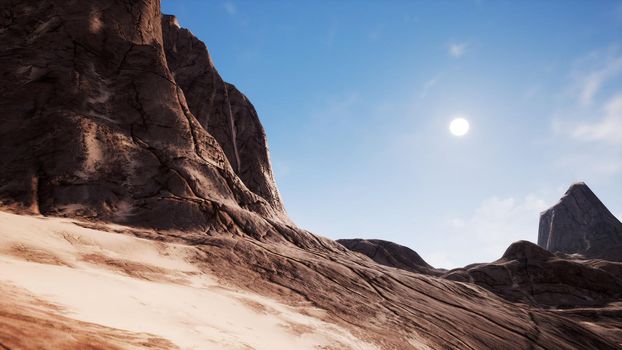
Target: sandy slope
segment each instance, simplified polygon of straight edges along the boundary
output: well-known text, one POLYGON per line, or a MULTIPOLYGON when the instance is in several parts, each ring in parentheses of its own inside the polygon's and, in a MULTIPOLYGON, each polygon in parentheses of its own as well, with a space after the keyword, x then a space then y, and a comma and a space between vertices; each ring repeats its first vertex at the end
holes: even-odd
POLYGON ((0 345, 10 348, 112 348, 116 346, 125 348, 244 349, 375 349, 372 345, 364 343, 344 329, 321 320, 322 310, 298 306, 288 306, 269 298, 223 285, 188 262, 194 248, 186 246, 140 239, 130 236, 90 229, 77 225, 75 220, 22 216, 0 212, 0 288, 5 296, 0 304, 0 345), (30 339, 19 336, 30 332, 41 335, 30 339), (19 321, 20 333, 9 327, 19 321), (55 342, 41 342, 47 337, 55 342))

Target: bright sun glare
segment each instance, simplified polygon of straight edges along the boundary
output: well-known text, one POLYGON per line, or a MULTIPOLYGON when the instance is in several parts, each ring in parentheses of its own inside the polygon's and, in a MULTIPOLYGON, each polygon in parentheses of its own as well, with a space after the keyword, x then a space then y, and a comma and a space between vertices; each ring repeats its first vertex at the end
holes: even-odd
POLYGON ((449 129, 452 134, 456 136, 462 136, 468 133, 470 127, 469 123, 465 118, 459 117, 458 118, 454 118, 451 122, 449 126, 449 129))

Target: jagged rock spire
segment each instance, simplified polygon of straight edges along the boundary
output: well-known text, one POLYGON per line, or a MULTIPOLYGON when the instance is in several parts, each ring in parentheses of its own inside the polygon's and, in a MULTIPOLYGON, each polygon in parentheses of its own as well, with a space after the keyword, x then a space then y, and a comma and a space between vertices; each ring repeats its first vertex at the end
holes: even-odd
POLYGON ((550 251, 572 254, 578 253, 587 258, 599 258, 611 260, 622 261, 622 224, 605 206, 584 182, 572 184, 559 202, 541 214, 538 239, 538 245, 550 251))

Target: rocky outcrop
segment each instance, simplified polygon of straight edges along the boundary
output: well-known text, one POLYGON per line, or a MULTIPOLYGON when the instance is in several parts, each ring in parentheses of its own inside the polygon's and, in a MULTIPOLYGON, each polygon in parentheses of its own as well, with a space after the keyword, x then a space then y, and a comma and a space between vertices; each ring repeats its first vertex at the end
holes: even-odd
POLYGON ((266 135, 255 109, 248 99, 234 85, 224 82, 214 66, 205 44, 192 35, 190 31, 180 27, 174 16, 164 15, 162 19, 164 46, 168 66, 175 80, 184 93, 189 108, 204 129, 218 141, 234 171, 251 191, 264 199, 286 219, 285 210, 274 180, 270 163, 266 135))
POLYGON ((444 271, 435 269, 423 260, 416 252, 409 248, 389 241, 373 239, 340 239, 336 241, 350 250, 364 254, 376 262, 386 266, 398 268, 412 272, 421 273, 432 275, 441 275, 444 271))
POLYGON ((474 265, 450 271, 442 277, 452 280, 477 284, 512 302, 520 302, 543 307, 568 308, 604 306, 611 302, 622 300, 622 263, 599 261, 576 261, 559 257, 530 242, 520 241, 511 245, 500 259, 491 263, 474 265))
MULTIPOLYGON (((165 17, 163 26, 158 1, 68 0, 0 2, 0 111, 0 208, 17 212, 82 218, 78 225, 161 241, 162 246, 193 246, 193 254, 183 260, 194 265, 192 272, 209 274, 230 285, 272 296, 295 308, 303 304, 316 316, 349 329, 353 334, 383 349, 433 348, 474 349, 619 349, 620 338, 606 330, 621 328, 620 317, 612 316, 597 330, 573 317, 506 300, 478 286, 383 266, 360 254, 354 254, 335 242, 297 228, 287 220, 271 177, 264 134, 251 106, 243 95, 219 78, 202 44, 175 25, 173 18, 165 17)), ((9 328, 13 339, 21 340, 20 329, 31 329, 30 337, 45 337, 26 324, 46 324, 48 318, 33 319, 0 302, 0 315, 5 325, 19 318, 19 329, 9 328)), ((90 245, 62 232, 56 233, 78 250, 90 245)), ((111 262, 123 271, 131 270, 131 263, 111 262)), ((36 241, 37 230, 27 230, 28 240, 36 241)), ((104 337, 111 330, 91 329, 104 337)), ((306 329, 296 328, 297 337, 306 329)), ((15 247, 1 247, 5 253, 15 247)))
POLYGON ((155 1, 120 4, 102 1, 60 1, 3 3, 0 21, 0 38, 3 42, 0 58, 0 107, 3 112, 0 128, 0 203, 3 207, 47 215, 77 216, 98 220, 145 227, 181 230, 196 229, 211 234, 246 234, 257 237, 271 236, 283 240, 279 231, 289 224, 273 181, 265 143, 265 135, 252 106, 241 93, 218 78, 216 86, 205 86, 205 80, 189 81, 194 68, 174 56, 174 52, 182 52, 185 58, 200 58, 212 67, 204 47, 165 18, 166 41, 163 37, 159 4, 155 1), (202 98, 207 93, 215 103, 204 108, 202 98), (187 45, 195 45, 198 51, 188 52, 187 45), (204 126, 212 120, 211 128, 216 138, 204 126), (185 88, 191 98, 191 105, 187 104, 185 88))
POLYGON ((596 196, 585 183, 575 183, 568 190, 558 203, 541 214, 539 228, 538 245, 552 252, 560 252, 568 254, 578 254, 586 258, 593 258, 622 261, 622 224, 606 207, 596 196))
POLYGON ((599 260, 585 260, 579 261, 558 256, 528 241, 521 241, 511 244, 500 259, 490 263, 473 264, 448 271, 434 268, 429 265, 413 250, 395 243, 381 240, 343 239, 337 241, 350 250, 364 254, 379 264, 417 273, 433 276, 439 276, 449 280, 476 284, 511 302, 518 302, 540 307, 570 308, 585 307, 597 307, 622 300, 622 263, 599 260))

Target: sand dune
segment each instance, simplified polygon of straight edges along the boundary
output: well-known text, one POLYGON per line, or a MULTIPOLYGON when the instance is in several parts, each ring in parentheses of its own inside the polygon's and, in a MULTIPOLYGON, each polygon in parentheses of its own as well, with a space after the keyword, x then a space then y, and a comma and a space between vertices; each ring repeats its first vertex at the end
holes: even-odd
MULTIPOLYGON (((194 252, 192 247, 146 240, 126 235, 85 228, 68 219, 22 216, 0 212, 0 285, 9 297, 1 305, 5 315, 13 305, 22 305, 15 316, 45 318, 48 322, 60 323, 60 319, 71 327, 76 334, 81 332, 99 337, 101 344, 87 342, 91 347, 213 349, 373 349, 375 347, 360 340, 341 327, 328 323, 310 315, 322 316, 322 310, 306 307, 286 305, 269 298, 223 285, 214 277, 203 272, 188 261, 194 252), (25 299, 25 290, 31 297, 25 299)), ((29 344, 16 338, 16 333, 0 326, 0 341, 7 347, 57 348, 57 345, 29 344)), ((22 326, 36 329, 35 325, 27 322, 22 326)), ((68 339, 67 346, 81 339, 68 339)))

